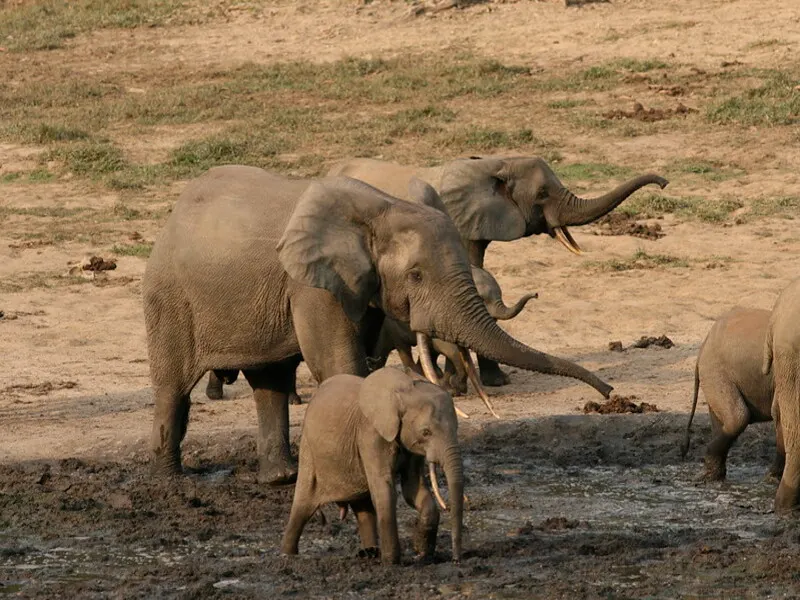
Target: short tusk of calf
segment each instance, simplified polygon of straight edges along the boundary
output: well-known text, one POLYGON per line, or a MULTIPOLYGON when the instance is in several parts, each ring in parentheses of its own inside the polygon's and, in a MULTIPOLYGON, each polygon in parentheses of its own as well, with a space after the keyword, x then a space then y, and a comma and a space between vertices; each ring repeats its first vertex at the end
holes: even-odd
POLYGON ((434 464, 431 462, 428 463, 429 469, 429 474, 431 482, 433 493, 438 503, 443 510, 447 510, 447 507, 443 499, 438 485, 437 476, 435 470, 434 464))
POLYGON ((468 350, 460 346, 459 347, 459 355, 462 361, 464 367, 472 384, 492 415, 496 418, 500 418, 494 409, 488 396, 482 386, 479 379, 476 368, 468 350))

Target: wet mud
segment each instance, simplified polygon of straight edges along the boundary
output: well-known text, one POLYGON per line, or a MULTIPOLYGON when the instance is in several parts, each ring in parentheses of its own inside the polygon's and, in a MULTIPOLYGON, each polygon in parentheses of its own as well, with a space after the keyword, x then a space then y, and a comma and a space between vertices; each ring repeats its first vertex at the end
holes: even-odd
POLYGON ((358 541, 352 516, 340 523, 335 506, 325 507, 327 526, 313 518, 300 541, 300 556, 284 558, 276 550, 291 505, 292 487, 270 488, 256 482, 255 444, 251 436, 221 436, 186 442, 187 476, 162 482, 151 477, 145 450, 136 447, 116 461, 69 459, 0 466, 0 596, 106 598, 312 597, 339 598, 576 598, 779 597, 796 593, 800 580, 796 566, 800 540, 794 520, 776 518, 771 510, 776 484, 763 478, 775 447, 770 424, 749 427, 731 453, 726 484, 707 484, 700 481, 702 451, 710 436, 707 416, 700 414, 688 460, 678 458, 687 415, 659 413, 630 415, 572 415, 492 424, 466 431, 463 446, 469 510, 465 514, 464 558, 458 565, 450 562, 448 520, 442 519, 435 562, 417 565, 408 544, 415 516, 404 504, 398 514, 404 553, 401 566, 382 567, 375 558, 358 558, 358 541))

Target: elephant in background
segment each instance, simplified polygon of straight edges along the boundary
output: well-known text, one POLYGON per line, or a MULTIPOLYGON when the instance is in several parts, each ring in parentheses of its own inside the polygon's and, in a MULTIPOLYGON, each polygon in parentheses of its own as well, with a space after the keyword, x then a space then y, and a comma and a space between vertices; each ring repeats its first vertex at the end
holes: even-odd
POLYGON ((310 400, 303 425, 299 451, 299 469, 290 516, 282 541, 282 553, 297 554, 299 539, 306 523, 322 504, 335 501, 345 512, 349 505, 356 517, 362 548, 367 551, 379 545, 383 564, 395 564, 401 562, 396 510, 396 483, 399 474, 403 499, 419 512, 413 547, 424 558, 433 558, 439 521, 439 512, 425 480, 425 463, 427 459, 432 484, 440 501, 434 465, 441 465, 449 488, 453 560, 460 560, 463 505, 463 469, 457 434, 458 423, 452 399, 447 392, 421 378, 393 368, 381 368, 365 378, 349 375, 336 375, 323 382, 310 400))
MULTIPOLYGON (((420 365, 414 362, 411 349, 418 341, 408 325, 389 318, 385 318, 377 343, 370 357, 371 364, 380 367, 384 366, 389 355, 393 350, 397 350, 403 365, 422 373, 420 365)), ((504 303, 501 289, 495 278, 487 271, 478 267, 472 266, 471 270, 478 294, 484 302, 489 313, 495 320, 508 320, 517 316, 531 299, 537 298, 538 294, 524 294, 514 305, 509 306, 504 303)), ((468 371, 460 357, 458 346, 435 338, 431 340, 431 358, 434 365, 439 354, 444 355, 446 359, 446 367, 443 374, 436 368, 437 376, 441 377, 441 383, 452 395, 459 395, 467 392, 468 371)))
POLYGON ((785 465, 776 495, 774 507, 776 513, 787 513, 797 508, 800 497, 800 279, 796 279, 785 288, 777 299, 767 325, 767 330, 764 342, 762 373, 766 376, 771 375, 774 383, 774 396, 772 412, 776 427, 781 429, 785 450, 785 465))
MULTIPOLYGON (((371 159, 361 158, 338 162, 329 171, 328 175, 345 175, 358 179, 399 198, 409 199, 407 193, 409 181, 414 177, 426 182, 437 191, 467 250, 470 264, 483 268, 486 249, 492 241, 509 241, 545 233, 555 238, 571 251, 579 255, 581 251, 567 227, 589 224, 607 214, 637 190, 650 183, 664 188, 669 182, 658 175, 648 174, 635 177, 602 196, 589 200, 578 197, 567 189, 545 161, 538 157, 473 157, 449 161, 436 167, 420 168, 371 159)), ((496 362, 478 354, 482 384, 492 386, 506 385, 510 380, 496 362)))
POLYGON ((418 203, 402 201, 347 176, 311 180, 286 178, 254 167, 234 165, 213 168, 186 186, 154 246, 143 278, 143 302, 155 406, 151 445, 157 471, 168 475, 181 473, 181 444, 188 424, 190 392, 206 371, 240 369, 253 389, 259 426, 257 441, 261 481, 276 484, 294 481, 297 467, 289 451, 288 394, 293 391, 297 365, 303 359, 318 383, 336 374, 369 375, 366 350, 373 344, 385 315, 408 324, 421 339, 440 338, 485 356, 519 368, 581 379, 607 397, 613 388, 579 365, 532 349, 506 334, 489 314, 475 287, 468 258, 453 222, 434 205, 440 202, 435 190, 420 180, 412 180, 407 194, 418 203))
MULTIPOLYGON (((774 387, 772 373, 762 374, 763 349, 771 312, 767 310, 736 307, 721 316, 713 325, 700 348, 695 367, 694 395, 682 453, 684 458, 689 449, 691 426, 697 404, 699 388, 702 388, 708 404, 713 436, 705 455, 705 478, 711 480, 724 480, 726 475, 726 460, 731 446, 750 423, 772 421, 774 387)), ((769 476, 781 477, 784 468, 785 452, 781 426, 776 424, 777 451, 769 476)))

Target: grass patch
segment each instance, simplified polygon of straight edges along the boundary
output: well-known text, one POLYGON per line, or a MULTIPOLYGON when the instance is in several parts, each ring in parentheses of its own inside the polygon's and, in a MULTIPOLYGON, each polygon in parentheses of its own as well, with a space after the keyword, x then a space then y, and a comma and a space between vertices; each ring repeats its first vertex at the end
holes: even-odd
POLYGON ((555 100, 555 101, 548 102, 547 107, 553 109, 568 109, 586 105, 590 101, 582 99, 568 99, 555 100))
POLYGON ((539 141, 530 129, 521 129, 513 131, 497 130, 472 126, 454 132, 442 142, 449 146, 455 146, 469 150, 485 151, 500 148, 510 148, 533 143, 539 141))
POLYGON ((702 160, 685 159, 676 161, 669 166, 668 170, 673 173, 697 175, 712 181, 721 181, 742 176, 746 174, 744 170, 740 168, 728 165, 723 165, 713 162, 702 160))
POLYGON ((626 167, 600 163, 572 163, 574 164, 560 165, 554 167, 559 177, 568 180, 598 180, 612 178, 624 177, 630 175, 632 170, 626 167))
POLYGON ((36 133, 36 142, 40 144, 44 144, 52 142, 68 141, 83 140, 89 138, 89 134, 83 130, 59 125, 51 125, 43 123, 40 124, 36 133))
POLYGON ((10 183, 18 180, 24 174, 21 172, 9 172, 3 174, 0 178, 0 182, 5 183, 10 183))
POLYGON ((795 75, 782 71, 767 71, 761 73, 761 85, 710 105, 706 111, 706 119, 715 124, 737 124, 747 126, 764 125, 769 126, 788 125, 800 122, 800 91, 795 89, 800 81, 795 75))
POLYGON ((23 6, 2 10, 0 21, 0 41, 12 51, 49 50, 62 47, 65 41, 79 34, 94 30, 108 28, 132 28, 144 26, 160 26, 169 22, 175 24, 197 21, 203 12, 187 10, 187 2, 178 0, 72 0, 68 2, 63 0, 44 0, 34 3, 27 3, 23 6))
POLYGON ((763 197, 752 200, 749 204, 749 209, 748 214, 755 216, 785 216, 793 218, 800 210, 800 197, 796 196, 780 196, 776 197, 763 197))
POLYGON ((48 153, 47 160, 58 160, 63 162, 68 170, 77 175, 85 176, 93 178, 122 170, 127 164, 120 149, 108 143, 87 142, 74 145, 58 146, 48 153))
POLYGON ((655 59, 648 59, 642 60, 630 58, 622 58, 613 62, 612 65, 624 69, 628 71, 640 73, 658 69, 664 69, 668 67, 668 63, 655 59))
POLYGON ((697 197, 679 198, 650 193, 634 196, 617 209, 627 214, 640 218, 653 218, 669 214, 674 214, 682 218, 699 220, 704 222, 715 223, 723 222, 736 210, 743 207, 743 203, 735 199, 728 199, 711 200, 697 197))
POLYGON ((153 244, 148 242, 149 243, 125 244, 116 244, 111 248, 111 252, 119 256, 132 256, 142 258, 148 258, 152 250, 153 244))
POLYGON ((22 216, 27 216, 41 218, 57 218, 61 219, 74 217, 92 210, 86 207, 81 207, 69 208, 56 206, 48 207, 19 207, 5 206, 0 208, 0 218, 13 215, 22 216))
POLYGON ((764 39, 749 43, 744 48, 748 50, 756 49, 760 49, 785 45, 789 45, 788 41, 775 38, 768 39, 764 39))
POLYGON ((602 261, 594 261, 586 263, 588 267, 604 271, 620 272, 630 270, 647 269, 670 268, 682 268, 689 267, 689 261, 684 258, 663 254, 650 254, 642 249, 638 249, 630 258, 624 259, 613 259, 602 261))

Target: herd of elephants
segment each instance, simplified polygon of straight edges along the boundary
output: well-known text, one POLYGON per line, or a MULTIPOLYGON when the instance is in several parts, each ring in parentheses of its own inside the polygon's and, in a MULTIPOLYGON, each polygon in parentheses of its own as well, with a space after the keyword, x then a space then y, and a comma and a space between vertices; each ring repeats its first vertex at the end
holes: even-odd
MULTIPOLYGON (((166 475, 181 474, 181 443, 187 430, 191 390, 208 371, 207 395, 217 399, 241 371, 253 391, 258 421, 259 480, 269 484, 296 483, 292 507, 280 550, 295 555, 303 527, 324 503, 337 503, 343 518, 349 508, 356 518, 363 551, 389 565, 401 560, 396 511, 398 478, 402 497, 419 512, 413 545, 420 559, 434 555, 440 506, 450 513, 453 560, 460 559, 464 477, 457 428, 459 414, 451 396, 466 392, 468 379, 494 415, 483 386, 509 383, 499 364, 582 380, 608 399, 612 387, 576 363, 535 350, 505 333, 496 320, 513 318, 535 294, 523 297, 514 307, 505 306, 496 279, 482 267, 489 243, 548 233, 575 254, 582 252, 567 228, 596 222, 645 185, 667 186, 665 178, 651 174, 637 176, 598 198, 581 199, 566 188, 545 161, 537 157, 470 157, 423 169, 364 158, 337 163, 324 178, 294 179, 249 166, 232 165, 213 168, 187 185, 153 248, 143 280, 143 300, 155 411, 151 443, 156 471, 166 475), (296 369, 303 360, 320 385, 310 402, 304 420, 297 462, 290 453, 288 404, 296 399, 296 369), (449 509, 439 491, 435 466, 441 467, 448 485, 449 509), (385 368, 387 356, 396 349, 405 368, 385 368), (416 363, 410 350, 415 344, 420 358, 416 363), (443 370, 437 363, 438 354, 446 358, 443 370)), ((750 422, 775 420, 778 452, 771 472, 781 478, 775 502, 776 512, 790 511, 798 501, 800 465, 800 279, 782 292, 773 311, 735 309, 716 322, 701 348, 696 367, 694 409, 700 384, 708 401, 714 435, 706 454, 706 477, 725 478, 725 459, 732 443, 750 422)))

